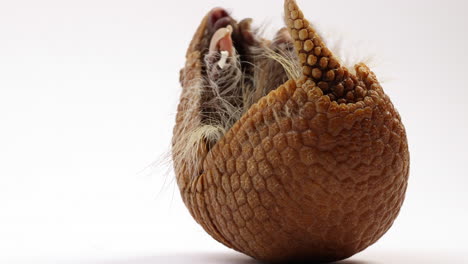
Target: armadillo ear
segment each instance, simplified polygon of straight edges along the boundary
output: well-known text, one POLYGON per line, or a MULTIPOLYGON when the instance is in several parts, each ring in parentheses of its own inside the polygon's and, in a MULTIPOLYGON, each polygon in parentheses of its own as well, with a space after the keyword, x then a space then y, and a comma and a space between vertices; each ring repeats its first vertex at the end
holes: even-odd
POLYGON ((326 46, 316 31, 304 17, 295 0, 285 0, 285 22, 294 42, 294 46, 298 56, 300 64, 302 67, 304 77, 312 80, 324 91, 332 87, 328 87, 335 81, 337 75, 343 75, 339 61, 326 46))

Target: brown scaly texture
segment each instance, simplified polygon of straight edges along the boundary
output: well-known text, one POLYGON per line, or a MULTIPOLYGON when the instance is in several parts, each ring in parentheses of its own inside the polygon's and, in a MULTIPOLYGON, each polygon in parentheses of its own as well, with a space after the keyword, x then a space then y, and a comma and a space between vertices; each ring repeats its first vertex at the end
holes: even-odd
MULTIPOLYGON (((260 260, 275 261, 307 260, 316 262, 340 260, 351 256, 377 241, 391 226, 399 211, 404 199, 409 171, 409 154, 405 130, 399 115, 372 72, 363 63, 355 66, 356 75, 351 74, 327 48, 306 20, 294 0, 285 0, 286 23, 293 38, 304 75, 300 80, 290 80, 261 99, 237 122, 211 150, 201 146, 197 151, 202 158, 194 168, 186 165, 194 161, 176 162, 174 166, 182 198, 196 221, 214 238, 225 245, 260 260)), ((187 62, 181 76, 183 90, 174 131, 174 145, 189 130, 200 125, 200 117, 186 97, 197 98, 190 89, 202 76, 202 60, 199 46, 206 24, 205 18, 195 36, 187 54, 187 62)))

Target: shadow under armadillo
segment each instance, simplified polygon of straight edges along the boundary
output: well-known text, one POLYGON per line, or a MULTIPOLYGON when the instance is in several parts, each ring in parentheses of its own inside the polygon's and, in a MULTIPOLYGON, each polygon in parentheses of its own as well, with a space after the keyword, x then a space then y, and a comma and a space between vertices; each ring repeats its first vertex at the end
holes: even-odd
MULTIPOLYGON (((97 263, 95 264, 163 264, 213 264, 269 264, 265 262, 261 262, 241 254, 235 253, 174 253, 172 254, 168 254, 153 256, 145 256, 115 260, 109 260, 97 263)), ((332 262, 335 264, 380 264, 380 263, 348 259, 337 262, 332 262)), ((312 262, 294 262, 298 264, 317 264, 312 262)), ((292 264, 292 262, 288 262, 286 263, 277 263, 280 264, 292 264)))

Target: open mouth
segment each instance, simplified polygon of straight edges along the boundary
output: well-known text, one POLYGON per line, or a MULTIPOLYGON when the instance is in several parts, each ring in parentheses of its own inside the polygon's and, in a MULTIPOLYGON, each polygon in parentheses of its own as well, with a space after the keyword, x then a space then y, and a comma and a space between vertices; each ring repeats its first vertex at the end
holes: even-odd
MULTIPOLYGON (((238 23, 224 8, 215 8, 209 14, 204 36, 201 44, 204 64, 203 70, 204 82, 202 93, 201 108, 202 124, 217 127, 220 133, 224 133, 255 103, 261 98, 284 83, 289 79, 299 77, 301 70, 290 34, 286 28, 279 30, 272 41, 263 39, 257 31, 252 28, 252 19, 244 19, 238 23)), ((208 148, 214 145, 216 140, 208 140, 208 148)))

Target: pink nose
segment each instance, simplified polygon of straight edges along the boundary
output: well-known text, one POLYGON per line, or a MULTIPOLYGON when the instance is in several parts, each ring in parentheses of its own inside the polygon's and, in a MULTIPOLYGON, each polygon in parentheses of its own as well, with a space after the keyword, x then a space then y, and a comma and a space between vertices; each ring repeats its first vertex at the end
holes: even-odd
POLYGON ((216 22, 222 18, 226 17, 230 16, 229 15, 226 10, 220 7, 216 7, 211 10, 209 20, 211 26, 215 24, 216 22))
POLYGON ((226 10, 222 8, 218 7, 213 9, 212 9, 209 16, 209 27, 211 30, 213 32, 220 28, 222 28, 232 24, 233 21, 226 10))

